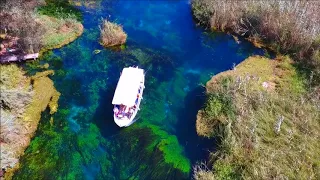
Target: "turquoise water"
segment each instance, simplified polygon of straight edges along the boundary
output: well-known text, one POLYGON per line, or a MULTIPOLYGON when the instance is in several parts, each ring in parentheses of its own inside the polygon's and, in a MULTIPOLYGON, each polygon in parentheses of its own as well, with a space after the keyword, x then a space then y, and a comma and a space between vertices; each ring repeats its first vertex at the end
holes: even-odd
POLYGON ((55 74, 52 78, 57 89, 61 93, 58 112, 54 115, 52 121, 48 112, 44 112, 35 136, 22 159, 20 167, 13 179, 190 179, 192 175, 192 166, 198 162, 207 160, 209 151, 214 151, 216 146, 215 141, 198 137, 195 130, 196 113, 202 106, 205 98, 203 85, 213 75, 231 68, 249 56, 255 54, 263 55, 265 51, 253 47, 250 43, 242 40, 240 44, 236 43, 231 35, 220 33, 209 33, 196 26, 192 18, 190 5, 188 1, 121 1, 104 1, 95 9, 80 7, 84 17, 83 23, 85 28, 84 34, 74 42, 62 48, 46 54, 41 61, 25 65, 31 75, 35 71, 37 63, 48 63, 51 69, 55 70, 55 74), (146 70, 146 86, 140 112, 137 116, 138 121, 128 128, 118 128, 113 121, 111 100, 122 68, 131 65, 137 65, 146 70), (121 50, 106 49, 99 45, 99 30, 98 26, 102 19, 106 17, 121 24, 128 35, 128 40, 125 49, 121 50), (102 51, 96 55, 93 51, 97 49, 102 51))

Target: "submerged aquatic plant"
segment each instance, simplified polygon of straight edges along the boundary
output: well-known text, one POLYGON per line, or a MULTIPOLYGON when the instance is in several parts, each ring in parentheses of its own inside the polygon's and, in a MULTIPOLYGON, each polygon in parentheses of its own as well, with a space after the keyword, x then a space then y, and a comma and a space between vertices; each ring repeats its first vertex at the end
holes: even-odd
POLYGON ((184 157, 183 150, 179 144, 175 136, 169 134, 161 129, 157 126, 149 125, 136 125, 136 124, 125 130, 115 136, 107 147, 110 151, 110 154, 115 154, 117 158, 115 156, 111 156, 111 161, 113 165, 111 171, 116 172, 120 172, 119 176, 114 176, 118 179, 128 179, 132 178, 147 179, 157 179, 161 178, 174 179, 179 179, 188 177, 191 166, 189 160, 184 157), (131 152, 128 154, 128 150, 131 152))

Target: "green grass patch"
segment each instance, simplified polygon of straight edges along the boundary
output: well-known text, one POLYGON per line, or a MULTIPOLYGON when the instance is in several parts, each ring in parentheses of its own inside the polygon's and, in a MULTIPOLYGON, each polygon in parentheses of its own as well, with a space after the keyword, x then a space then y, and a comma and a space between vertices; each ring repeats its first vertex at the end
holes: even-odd
POLYGON ((182 147, 180 145, 177 138, 173 135, 169 135, 168 133, 163 130, 162 130, 157 126, 151 125, 147 126, 150 127, 152 131, 155 135, 159 136, 160 140, 161 141, 157 142, 157 146, 156 146, 163 154, 164 161, 169 164, 172 164, 174 168, 176 168, 187 174, 190 172, 191 166, 189 159, 187 159, 184 155, 184 151, 182 147))
POLYGON ((46 0, 46 3, 48 3, 44 6, 42 6, 37 9, 40 14, 45 15, 46 15, 62 19, 70 18, 74 18, 78 20, 78 21, 82 21, 82 13, 76 8, 69 4, 68 0, 46 0))

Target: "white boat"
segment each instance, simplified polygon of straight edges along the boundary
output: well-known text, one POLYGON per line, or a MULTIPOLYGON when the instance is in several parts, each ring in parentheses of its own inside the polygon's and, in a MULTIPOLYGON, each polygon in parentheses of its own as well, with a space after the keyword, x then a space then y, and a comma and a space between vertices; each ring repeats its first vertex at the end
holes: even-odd
POLYGON ((114 106, 113 113, 114 111, 114 120, 116 124, 120 127, 126 127, 131 125, 134 121, 135 116, 140 109, 139 109, 142 98, 144 87, 144 83, 145 77, 144 70, 137 67, 129 67, 123 69, 118 82, 114 95, 112 102, 114 106))

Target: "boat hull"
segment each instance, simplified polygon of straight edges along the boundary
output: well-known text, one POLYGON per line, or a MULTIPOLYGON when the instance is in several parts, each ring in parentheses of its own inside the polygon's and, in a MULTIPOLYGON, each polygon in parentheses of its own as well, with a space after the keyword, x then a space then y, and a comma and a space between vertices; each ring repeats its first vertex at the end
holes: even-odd
POLYGON ((135 122, 134 117, 136 117, 132 115, 132 117, 130 119, 126 117, 119 119, 121 118, 116 117, 116 115, 114 115, 114 120, 116 124, 120 127, 127 127, 134 123, 135 122))

